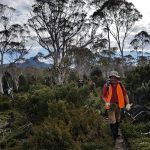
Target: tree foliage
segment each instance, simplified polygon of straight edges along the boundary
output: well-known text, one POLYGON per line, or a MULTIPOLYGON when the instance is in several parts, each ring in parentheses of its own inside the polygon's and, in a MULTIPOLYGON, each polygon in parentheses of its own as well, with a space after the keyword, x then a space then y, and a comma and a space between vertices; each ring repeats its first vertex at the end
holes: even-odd
POLYGON ((27 38, 27 34, 29 34, 29 31, 26 25, 20 26, 22 25, 16 24, 12 24, 13 14, 15 13, 15 9, 6 5, 0 4, 0 28, 1 26, 0 33, 0 55, 1 65, 3 65, 4 61, 4 56, 5 54, 9 54, 9 56, 11 56, 10 62, 16 62, 23 58, 25 54, 27 54, 28 51, 25 46, 26 46, 27 38))
MULTIPOLYGON (((99 21, 103 28, 104 27, 108 34, 108 38, 109 36, 108 40, 110 39, 110 35, 109 34, 111 34, 116 41, 119 49, 121 53, 122 59, 123 57, 123 56, 125 40, 131 29, 137 20, 138 21, 141 17, 142 19, 142 16, 139 11, 135 8, 133 4, 124 0, 109 0, 100 5, 100 7, 96 9, 96 10, 93 14, 93 18, 99 23, 99 21)), ((101 1, 100 2, 101 4, 101 1)), ((96 6, 96 3, 95 4, 96 6)))
POLYGON ((31 16, 31 19, 29 19, 29 24, 31 27, 36 33, 39 44, 40 44, 46 51, 47 49, 48 55, 44 57, 50 57, 53 61, 54 67, 61 74, 62 70, 60 69, 65 68, 63 61, 68 55, 70 49, 72 49, 72 46, 75 45, 78 47, 84 47, 91 43, 94 39, 96 39, 94 35, 96 34, 94 29, 95 29, 91 22, 87 17, 87 13, 84 8, 86 3, 84 1, 68 0, 69 1, 56 0, 50 1, 38 0, 33 7, 33 12, 31 16))
POLYGON ((127 89, 128 89, 131 100, 132 100, 136 103, 144 105, 148 103, 149 103, 149 95, 150 91, 148 90, 150 90, 149 85, 150 87, 150 66, 148 65, 145 66, 137 67, 135 70, 127 74, 127 76, 125 80, 127 89))
POLYGON ((144 49, 146 46, 147 45, 150 43, 150 36, 146 31, 142 31, 138 33, 134 36, 134 38, 130 43, 130 44, 134 49, 135 51, 136 49, 137 57, 137 61, 139 57, 138 55, 139 51, 137 50, 141 49, 142 51, 142 56, 144 56, 144 49))

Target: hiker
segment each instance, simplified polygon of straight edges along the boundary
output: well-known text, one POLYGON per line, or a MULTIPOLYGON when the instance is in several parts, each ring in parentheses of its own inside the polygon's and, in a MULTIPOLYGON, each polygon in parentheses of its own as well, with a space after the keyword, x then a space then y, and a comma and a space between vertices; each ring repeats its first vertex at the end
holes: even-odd
POLYGON ((83 87, 84 83, 83 84, 83 80, 80 79, 78 82, 78 88, 83 87))
POLYGON ((110 123, 110 127, 113 137, 113 139, 116 140, 116 139, 119 135, 118 134, 118 125, 120 121, 121 113, 121 109, 123 109, 126 104, 126 110, 130 111, 131 104, 129 104, 129 99, 126 90, 124 86, 120 81, 120 77, 117 71, 111 71, 109 77, 109 79, 107 79, 105 84, 104 85, 102 95, 102 99, 104 100, 105 104, 105 109, 107 110, 109 125, 110 123))

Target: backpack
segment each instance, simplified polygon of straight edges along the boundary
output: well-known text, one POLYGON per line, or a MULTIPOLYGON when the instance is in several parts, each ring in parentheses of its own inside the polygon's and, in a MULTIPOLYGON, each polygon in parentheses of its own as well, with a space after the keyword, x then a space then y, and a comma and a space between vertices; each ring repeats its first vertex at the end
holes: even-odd
MULTIPOLYGON (((107 79, 105 85, 106 83, 107 91, 109 91, 109 87, 111 83, 111 80, 109 79, 107 79)), ((125 89, 123 85, 119 80, 118 82, 120 85, 124 95, 126 94, 124 93, 125 91, 125 89)))

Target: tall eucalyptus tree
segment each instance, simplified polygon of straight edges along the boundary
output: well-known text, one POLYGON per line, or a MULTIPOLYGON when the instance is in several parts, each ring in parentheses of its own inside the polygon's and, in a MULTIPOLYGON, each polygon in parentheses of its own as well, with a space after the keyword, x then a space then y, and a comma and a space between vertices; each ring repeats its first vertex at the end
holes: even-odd
POLYGON ((144 53, 144 50, 145 46, 149 44, 150 42, 150 36, 146 31, 142 31, 138 33, 134 36, 134 38, 131 42, 130 44, 134 47, 134 49, 138 50, 136 49, 141 49, 142 51, 142 57, 144 53))
MULTIPOLYGON (((110 33, 117 43, 118 48, 120 51, 122 59, 123 59, 124 54, 124 50, 125 42, 126 39, 134 25, 138 20, 142 18, 142 16, 140 12, 136 9, 132 3, 128 2, 125 0, 107 0, 93 13, 93 16, 94 20, 101 20, 101 24, 100 25, 105 28, 105 29, 108 33, 108 39, 110 39, 110 33)), ((97 8, 96 6, 95 8, 97 8)), ((100 2, 101 4, 101 1, 100 2)))
MULTIPOLYGON (((14 59, 14 61, 17 61, 23 57, 27 52, 27 50, 25 46, 27 39, 28 36, 26 35, 28 34, 29 36, 29 32, 26 26, 27 25, 21 25, 12 23, 14 22, 13 18, 15 11, 15 9, 6 5, 0 4, 0 63, 2 68, 4 61, 4 57, 7 53, 8 54, 12 56, 15 52, 16 55, 14 59), (25 33, 28 33, 26 34, 25 36, 25 33)), ((13 61, 11 60, 10 60, 11 62, 13 61)))
POLYGON ((43 48, 44 51, 45 49, 48 53, 48 55, 44 57, 49 57, 53 60, 54 68, 56 71, 57 69, 56 82, 59 82, 58 83, 62 82, 60 76, 63 69, 65 67, 63 62, 64 60, 68 55, 69 50, 72 49, 73 45, 81 47, 85 47, 93 41, 95 33, 94 30, 94 26, 92 26, 90 21, 87 17, 87 13, 85 7, 86 4, 84 0, 50 0, 52 1, 46 0, 36 0, 36 2, 33 6, 33 12, 31 13, 31 17, 28 22, 29 22, 30 27, 34 30, 37 36, 37 39, 39 43, 43 48))
POLYGON ((27 53, 28 51, 26 48, 27 37, 29 37, 29 32, 27 26, 25 25, 14 24, 13 16, 14 18, 15 9, 6 5, 0 4, 0 92, 3 93, 2 84, 2 80, 4 65, 4 59, 8 59, 10 55, 10 60, 9 58, 10 63, 12 63, 16 62, 23 58, 27 53), (26 36, 25 34, 26 32, 26 36))

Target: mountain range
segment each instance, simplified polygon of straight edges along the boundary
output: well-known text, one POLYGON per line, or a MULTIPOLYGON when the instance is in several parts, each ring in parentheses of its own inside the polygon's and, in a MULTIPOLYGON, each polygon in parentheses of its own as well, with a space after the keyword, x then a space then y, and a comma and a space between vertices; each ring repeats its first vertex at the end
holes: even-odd
POLYGON ((29 67, 38 68, 51 68, 52 66, 52 64, 48 64, 44 62, 43 61, 42 63, 38 57, 29 57, 31 58, 27 59, 22 63, 16 63, 16 66, 20 68, 25 68, 29 67))
MULTIPOLYGON (((16 67, 22 68, 26 68, 30 67, 39 69, 42 68, 50 68, 54 65, 49 63, 45 63, 45 60, 40 59, 38 56, 33 56, 35 57, 31 57, 27 59, 25 59, 25 61, 21 63, 16 63, 16 67)), ((129 51, 124 51, 124 56, 127 55, 131 54, 135 59, 136 57, 136 52, 132 52, 132 53, 129 51)), ((144 56, 150 56, 150 53, 146 52, 148 53, 144 53, 144 56)), ((117 52, 117 55, 120 56, 120 52, 117 52)))

